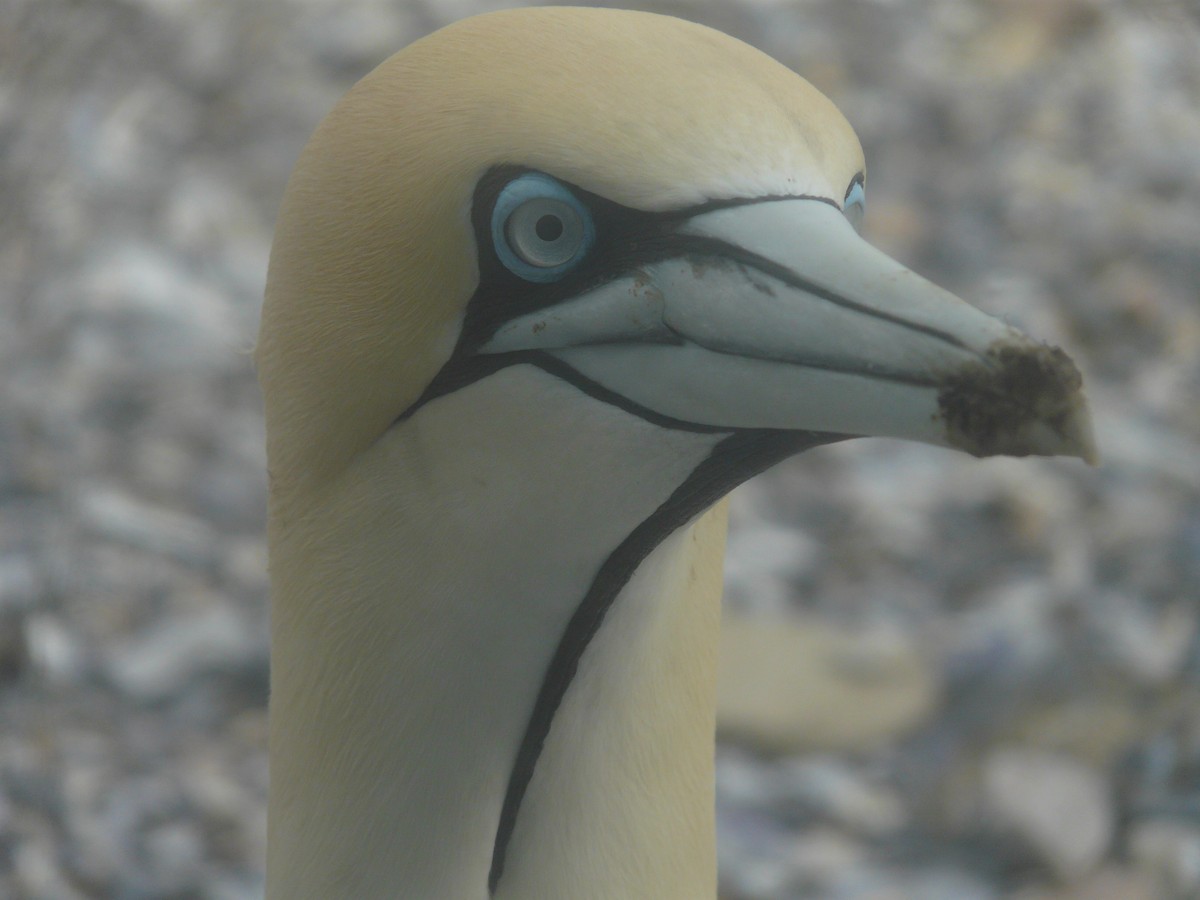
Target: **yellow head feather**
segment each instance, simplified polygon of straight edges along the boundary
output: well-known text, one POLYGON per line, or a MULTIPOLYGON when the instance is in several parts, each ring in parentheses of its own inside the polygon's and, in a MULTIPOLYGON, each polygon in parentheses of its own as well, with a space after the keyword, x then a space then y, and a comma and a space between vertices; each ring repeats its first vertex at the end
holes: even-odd
POLYGON ((542 8, 504 11, 467 19, 412 44, 364 78, 327 117, 299 158, 282 206, 272 256, 257 360, 264 389, 274 493, 287 494, 296 479, 325 479, 379 437, 423 389, 452 352, 463 313, 477 281, 476 252, 469 219, 473 188, 489 167, 507 163, 537 168, 633 208, 668 209, 720 198, 810 194, 840 199, 849 181, 864 165, 856 135, 835 107, 810 84, 761 52, 710 28, 648 13, 576 8, 542 8))

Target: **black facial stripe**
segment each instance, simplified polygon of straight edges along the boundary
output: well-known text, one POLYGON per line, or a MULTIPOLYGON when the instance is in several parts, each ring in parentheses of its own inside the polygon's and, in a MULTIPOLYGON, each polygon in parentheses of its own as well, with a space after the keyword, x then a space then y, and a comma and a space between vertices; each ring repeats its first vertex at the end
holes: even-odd
MULTIPOLYGON (((654 262, 677 257, 693 257, 707 261, 715 258, 749 267, 828 302, 927 335, 963 349, 970 349, 948 332, 902 319, 857 303, 816 284, 785 265, 719 239, 681 233, 677 229, 685 221, 703 213, 760 202, 788 199, 809 199, 842 208, 831 198, 807 195, 720 199, 679 210, 649 212, 626 207, 570 184, 565 185, 590 208, 596 224, 597 244, 590 256, 559 281, 542 284, 528 282, 506 269, 492 247, 491 216, 495 200, 508 182, 531 170, 516 166, 501 166, 488 171, 477 184, 471 217, 479 253, 480 284, 469 303, 460 339, 452 356, 418 401, 398 418, 403 421, 425 403, 510 365, 532 361, 527 354, 477 355, 477 351, 509 320, 558 303, 654 262)), ((571 381, 597 397, 597 385, 567 367, 574 376, 571 381)), ((925 384, 882 371, 879 378, 925 384)), ((865 181, 862 171, 854 176, 846 193, 865 181)), ((544 353, 535 362, 549 371, 544 353)), ((648 419, 645 408, 637 406, 635 414, 648 419)), ((715 344, 705 348, 718 352, 727 352, 715 344)), ((610 400, 619 396, 608 391, 610 400)))
POLYGON ((759 430, 734 433, 719 443, 712 452, 651 516, 641 523, 606 559, 568 624, 544 677, 511 772, 501 813, 488 880, 489 890, 493 894, 504 870, 505 858, 522 802, 557 711, 577 671, 579 661, 602 624, 610 606, 644 560, 666 537, 724 496, 732 487, 790 456, 817 445, 841 440, 845 437, 819 433, 759 430))
POLYGON ((703 434, 728 434, 732 429, 709 426, 678 419, 655 412, 610 389, 588 378, 564 362, 546 353, 539 353, 532 363, 550 374, 570 383, 587 395, 621 409, 650 423, 664 428, 703 434))
POLYGON ((848 198, 851 192, 856 185, 861 185, 865 187, 865 173, 861 171, 854 175, 849 184, 844 195, 843 201, 848 198))
POLYGON ((697 215, 721 209, 781 199, 813 199, 840 209, 840 205, 831 198, 811 196, 766 196, 712 200, 682 209, 652 212, 630 208, 562 181, 592 212, 596 233, 596 245, 586 259, 559 281, 542 284, 528 282, 506 269, 492 247, 491 219, 494 203, 506 183, 532 170, 515 166, 501 166, 491 170, 480 179, 473 201, 472 222, 479 253, 480 283, 469 304, 458 349, 471 354, 485 343, 506 321, 571 298, 654 262, 688 253, 693 238, 676 232, 680 225, 697 215))
MULTIPOLYGON (((592 211, 598 236, 594 250, 582 264, 559 281, 543 284, 528 282, 506 269, 492 247, 491 218, 494 203, 505 185, 531 169, 515 166, 500 166, 486 172, 476 187, 472 210, 472 223, 479 254, 480 282, 468 305, 463 327, 455 351, 419 399, 398 417, 397 422, 407 419, 427 402, 463 387, 506 366, 531 361, 550 372, 546 354, 478 354, 478 350, 508 321, 541 308, 550 307, 651 263, 672 257, 729 252, 730 246, 701 237, 677 233, 679 225, 700 213, 779 199, 812 199, 840 208, 831 198, 804 195, 717 199, 680 210, 650 212, 629 208, 564 182, 592 211)), ((595 397, 599 386, 565 366, 575 376, 568 379, 595 397)), ((627 401, 623 407, 652 422, 653 413, 627 401)), ((682 423, 664 426, 697 430, 705 427, 682 423)), ((610 400, 619 396, 608 392, 610 400)))
POLYGON ((571 384, 585 394, 620 409, 659 427, 696 433, 709 434, 729 433, 734 429, 709 426, 678 419, 658 413, 588 378, 566 363, 544 351, 529 350, 498 354, 486 354, 474 357, 457 367, 445 367, 421 396, 397 421, 404 421, 426 404, 442 396, 450 394, 506 368, 516 365, 532 365, 571 384))
POLYGON ((672 251, 669 238, 680 214, 648 214, 627 208, 573 186, 565 185, 589 208, 595 225, 596 243, 589 255, 574 269, 558 280, 550 283, 535 283, 524 280, 506 268, 496 254, 492 241, 491 216, 496 199, 505 185, 530 170, 513 166, 502 166, 485 173, 476 188, 472 212, 472 223, 478 249, 480 283, 469 303, 456 355, 473 355, 506 321, 555 304, 619 277, 639 265, 669 256, 672 251))

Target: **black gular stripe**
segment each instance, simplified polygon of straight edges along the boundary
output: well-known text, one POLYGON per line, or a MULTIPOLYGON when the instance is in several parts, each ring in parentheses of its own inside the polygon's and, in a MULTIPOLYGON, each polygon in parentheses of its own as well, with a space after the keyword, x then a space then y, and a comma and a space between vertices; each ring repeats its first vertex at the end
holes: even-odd
MULTIPOLYGON (((475 191, 471 218, 477 243, 480 283, 467 308, 460 338, 450 358, 419 399, 399 417, 402 422, 426 404, 513 365, 533 365, 575 386, 586 394, 664 428, 727 435, 682 485, 608 556, 570 620, 544 676, 511 771, 495 839, 488 883, 493 893, 503 873, 507 851, 526 791, 557 711, 573 679, 582 656, 617 596, 646 557, 668 536, 743 481, 786 457, 816 445, 841 440, 843 436, 806 432, 722 429, 678 420, 646 408, 588 378, 549 353, 534 350, 485 355, 477 352, 507 321, 562 302, 654 262, 680 257, 745 265, 825 297, 827 293, 784 267, 723 242, 677 232, 680 225, 696 215, 721 208, 782 199, 813 199, 841 208, 831 198, 770 196, 713 201, 681 210, 661 212, 636 211, 574 186, 567 185, 592 213, 597 240, 589 256, 560 280, 542 284, 525 281, 503 266, 492 245, 490 218, 499 192, 514 178, 530 170, 515 166, 502 166, 485 173, 475 191)), ((671 343, 671 336, 654 340, 671 343)))
POLYGON ((717 444, 712 452, 651 516, 642 522, 605 560, 586 594, 570 620, 546 672, 512 770, 501 813, 489 875, 489 889, 493 894, 504 870, 506 851, 513 833, 520 807, 555 715, 573 679, 582 656, 617 596, 644 560, 666 537, 712 505, 738 484, 782 460, 811 447, 844 439, 840 436, 812 432, 755 430, 734 433, 717 444))

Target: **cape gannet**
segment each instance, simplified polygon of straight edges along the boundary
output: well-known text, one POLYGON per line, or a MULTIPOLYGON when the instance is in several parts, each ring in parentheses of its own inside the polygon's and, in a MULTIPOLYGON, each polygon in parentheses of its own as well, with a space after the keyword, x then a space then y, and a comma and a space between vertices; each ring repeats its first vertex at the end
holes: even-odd
POLYGON ((467 18, 410 45, 363 79, 329 114, 301 155, 286 191, 273 246, 257 361, 264 394, 270 474, 272 629, 268 896, 272 898, 695 898, 715 896, 713 784, 714 682, 726 492, 791 453, 852 436, 885 435, 956 447, 974 454, 1092 454, 1089 420, 1078 373, 1066 356, 977 311, 868 246, 856 232, 864 208, 864 160, 856 135, 832 103, 789 69, 725 34, 669 17, 613 10, 539 7, 467 18))

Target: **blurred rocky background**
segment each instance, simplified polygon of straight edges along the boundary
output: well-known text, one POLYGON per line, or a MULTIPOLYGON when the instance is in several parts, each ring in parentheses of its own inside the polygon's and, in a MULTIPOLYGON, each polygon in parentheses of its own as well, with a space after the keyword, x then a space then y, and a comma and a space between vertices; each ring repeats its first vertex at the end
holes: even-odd
MULTIPOLYGON (((867 235, 932 279, 1071 352, 1085 372, 1104 458, 1098 470, 1070 461, 977 460, 896 442, 867 441, 811 452, 746 485, 734 498, 718 758, 722 897, 851 900, 1176 900, 1200 897, 1200 12, 1195 0, 684 0, 640 5, 704 22, 743 38, 794 67, 836 100, 859 131, 869 158, 867 235)), ((0 896, 18 898, 258 898, 265 837, 267 650, 262 425, 250 358, 275 208, 300 145, 343 90, 393 50, 452 19, 508 4, 463 0, 0 0, 0 896)))

